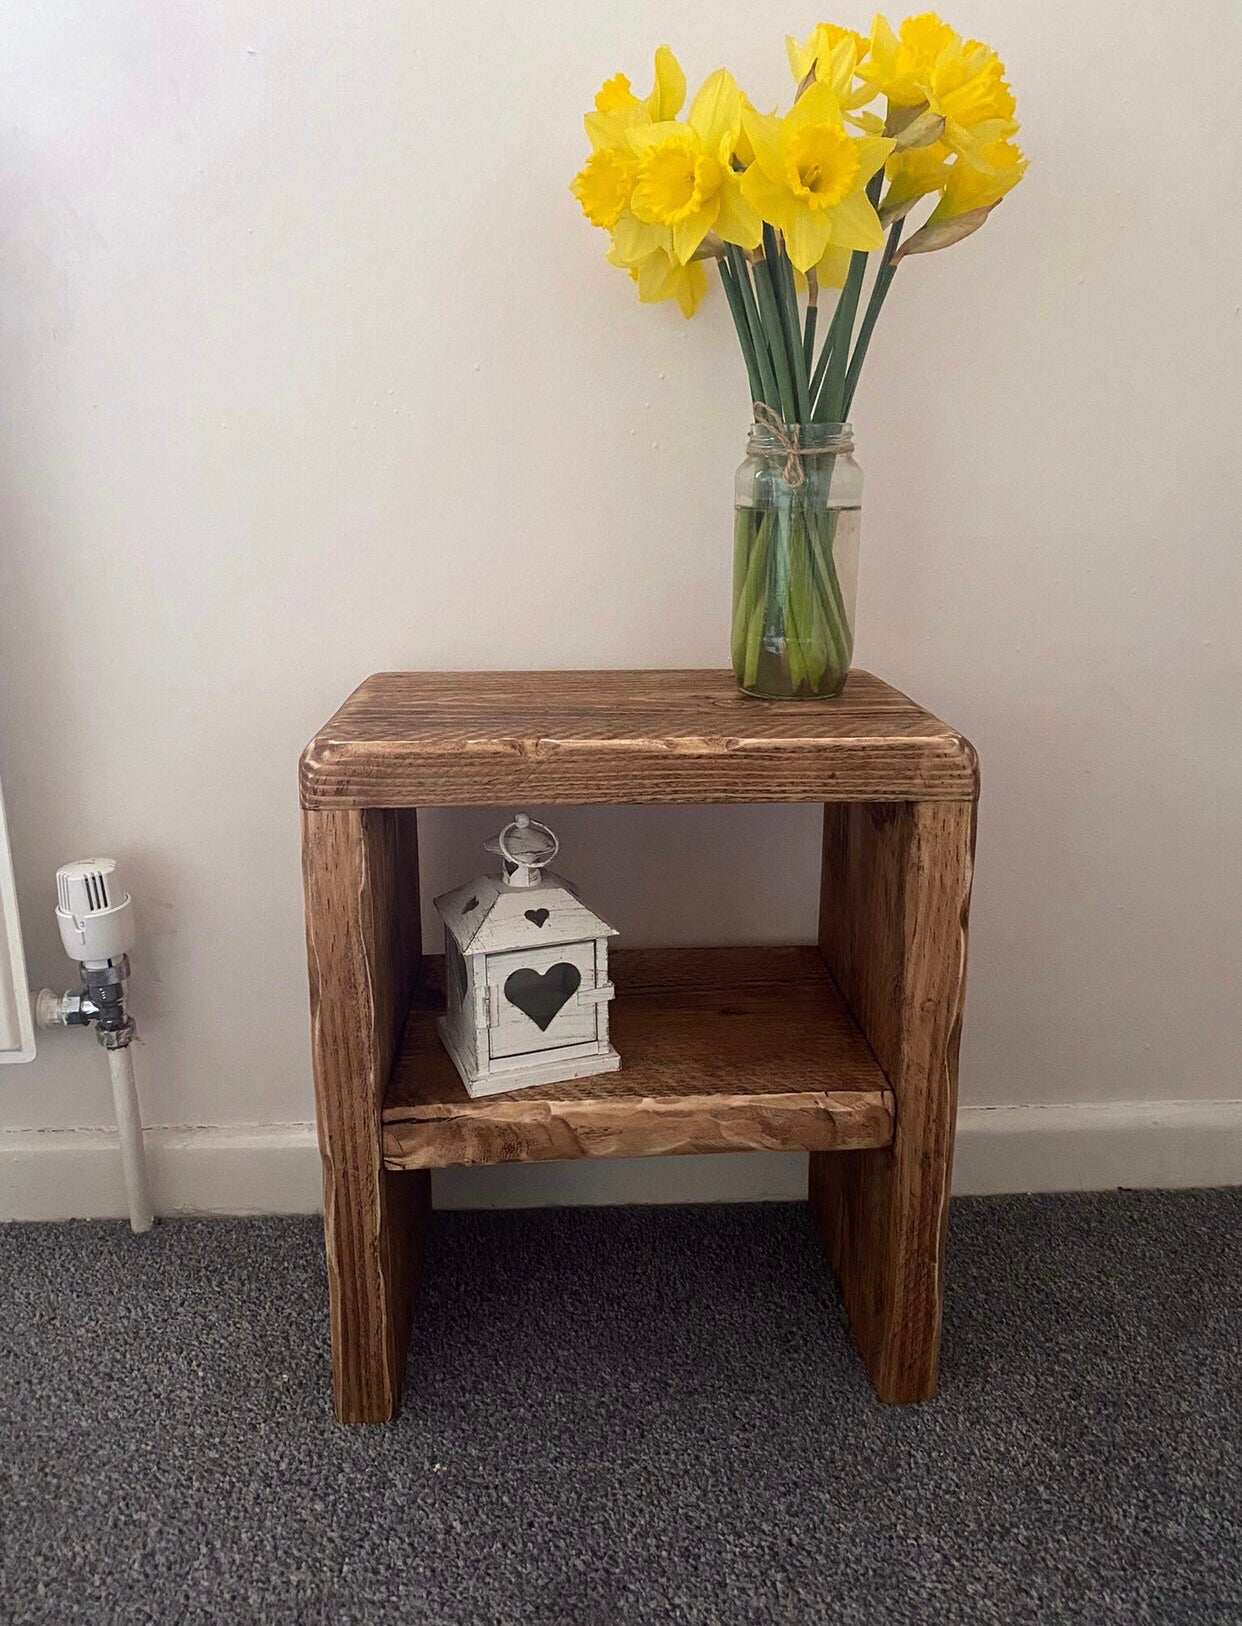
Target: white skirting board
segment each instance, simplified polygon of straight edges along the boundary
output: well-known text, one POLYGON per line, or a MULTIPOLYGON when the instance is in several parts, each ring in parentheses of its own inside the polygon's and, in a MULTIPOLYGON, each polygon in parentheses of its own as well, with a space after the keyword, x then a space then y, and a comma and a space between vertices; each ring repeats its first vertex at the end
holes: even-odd
MULTIPOLYGON (((1242 1101, 964 1108, 959 1116, 954 1192, 959 1195, 1133 1187, 1192 1187, 1242 1184, 1242 1101)), ((806 1195, 806 1160, 800 1155, 775 1153, 564 1162, 439 1171, 434 1177, 434 1202, 440 1208, 488 1208, 594 1204, 799 1200, 806 1195)), ((300 1124, 148 1129, 146 1139, 157 1214, 301 1214, 321 1209, 320 1167, 314 1125, 300 1124)), ((100 1128, 50 1131, 0 1131, 0 1220, 52 1220, 126 1215, 116 1134, 100 1128)))

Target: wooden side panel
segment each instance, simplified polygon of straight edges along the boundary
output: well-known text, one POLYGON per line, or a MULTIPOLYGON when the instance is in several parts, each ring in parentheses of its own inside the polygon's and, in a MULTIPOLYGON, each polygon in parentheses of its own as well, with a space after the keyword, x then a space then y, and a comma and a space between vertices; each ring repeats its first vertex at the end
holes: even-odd
POLYGON ((336 1411, 343 1422, 382 1421, 394 1415, 400 1395, 424 1214, 429 1204, 429 1176, 394 1172, 383 1168, 381 1110, 390 1067, 401 1036, 418 967, 419 929, 417 842, 414 812, 368 811, 303 813, 303 856, 313 1060, 320 1144, 324 1173, 325 1233, 336 1411))
POLYGON ((820 950, 892 1086, 897 1109, 893 1144, 880 1150, 811 1154, 810 1203, 825 1249, 838 1277, 860 1351, 880 1398, 897 1403, 927 1399, 936 1394, 943 1296, 943 1262, 956 1110, 958 1052, 965 981, 967 930, 975 829, 974 802, 831 805, 826 807, 820 929, 820 950))

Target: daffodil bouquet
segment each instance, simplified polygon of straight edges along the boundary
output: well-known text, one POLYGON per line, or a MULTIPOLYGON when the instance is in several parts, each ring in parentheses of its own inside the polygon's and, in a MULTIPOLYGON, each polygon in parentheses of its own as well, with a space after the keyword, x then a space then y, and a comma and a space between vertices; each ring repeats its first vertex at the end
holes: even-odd
POLYGON ((733 658, 742 687, 772 696, 839 693, 852 656, 852 605, 860 479, 851 460, 850 409, 878 318, 899 265, 910 256, 948 247, 975 232, 1024 174, 1013 98, 997 53, 928 13, 905 21, 897 32, 878 15, 868 37, 822 22, 804 43, 786 41, 796 89, 789 113, 757 111, 723 67, 707 77, 682 118, 686 77, 668 46, 657 50, 652 92, 640 99, 622 73, 604 83, 584 124, 593 150, 571 186, 588 219, 610 235, 609 261, 627 270, 644 302, 676 300, 686 317, 694 314, 708 288, 708 262, 716 264, 743 355, 756 425, 739 485, 734 558, 733 658), (830 315, 818 322, 824 290, 836 290, 830 315))

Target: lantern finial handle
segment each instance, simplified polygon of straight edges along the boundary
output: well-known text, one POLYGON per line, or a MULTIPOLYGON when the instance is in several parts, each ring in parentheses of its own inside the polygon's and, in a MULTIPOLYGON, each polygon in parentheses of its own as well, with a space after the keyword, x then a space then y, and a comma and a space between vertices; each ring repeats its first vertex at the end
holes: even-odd
POLYGON ((539 885, 543 868, 553 861, 559 849, 559 840, 548 826, 531 819, 527 813, 517 813, 509 824, 504 827, 497 837, 486 843, 487 850, 498 853, 504 861, 505 869, 504 881, 509 887, 528 888, 539 885))

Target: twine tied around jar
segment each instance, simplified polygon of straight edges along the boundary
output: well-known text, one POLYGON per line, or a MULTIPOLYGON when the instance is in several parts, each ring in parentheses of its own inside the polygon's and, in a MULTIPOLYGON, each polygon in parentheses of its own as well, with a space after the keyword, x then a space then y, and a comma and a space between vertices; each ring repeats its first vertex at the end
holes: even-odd
POLYGON ((843 436, 845 443, 831 446, 806 446, 800 443, 802 425, 786 426, 781 417, 766 402, 754 401, 752 407, 754 421, 772 435, 786 455, 782 476, 791 489, 797 489, 806 481, 803 458, 821 455, 849 455, 853 450, 853 443, 843 436))

